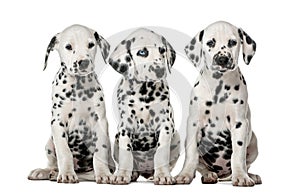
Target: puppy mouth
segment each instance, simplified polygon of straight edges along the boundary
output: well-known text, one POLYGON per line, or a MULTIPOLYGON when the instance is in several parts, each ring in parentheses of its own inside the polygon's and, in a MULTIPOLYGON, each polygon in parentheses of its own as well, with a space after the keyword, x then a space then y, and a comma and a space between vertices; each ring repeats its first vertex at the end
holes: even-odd
POLYGON ((80 71, 74 75, 82 76, 86 76, 94 72, 93 70, 89 71, 85 70, 81 70, 83 71, 80 71))

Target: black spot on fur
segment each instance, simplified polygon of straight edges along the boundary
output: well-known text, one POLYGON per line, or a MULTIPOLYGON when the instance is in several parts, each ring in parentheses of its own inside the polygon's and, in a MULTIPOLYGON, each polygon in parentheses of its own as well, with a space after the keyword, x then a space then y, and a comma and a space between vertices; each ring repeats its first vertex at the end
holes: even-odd
POLYGON ((225 90, 230 90, 230 86, 228 85, 226 85, 224 86, 225 90))
POLYGON ((214 77, 212 78, 219 79, 223 76, 223 74, 218 72, 214 72, 212 76, 214 77))
POLYGON ((193 38, 190 43, 191 45, 195 45, 196 41, 196 40, 197 39, 193 38))
POLYGON ((241 40, 243 40, 243 34, 241 29, 238 29, 238 33, 241 40))
POLYGON ((236 129, 240 128, 242 124, 241 122, 237 122, 236 127, 236 129))
POLYGON ((230 122, 230 116, 228 114, 227 117, 226 117, 228 122, 230 122))
POLYGON ((194 60, 195 56, 194 54, 190 54, 189 56, 191 60, 194 60))
POLYGON ((126 43, 126 49, 129 51, 130 50, 131 42, 129 39, 126 43))
POLYGON ((199 35, 199 41, 201 42, 203 38, 204 32, 204 30, 202 30, 199 35))
POLYGON ((166 50, 164 49, 166 48, 159 47, 159 52, 160 54, 164 54, 166 50))
POLYGON ((248 64, 250 62, 253 56, 252 55, 248 55, 247 58, 248 64))
POLYGON ((147 94, 147 90, 146 83, 145 81, 140 89, 139 94, 140 92, 142 96, 143 95, 147 94))
POLYGON ((234 86, 234 88, 237 92, 239 89, 239 85, 235 85, 237 86, 234 86))
POLYGON ((252 44, 252 40, 247 34, 246 36, 246 40, 247 44, 252 44))
POLYGON ((212 106, 213 102, 211 101, 207 101, 206 104, 206 106, 210 106, 208 107, 212 106))
POLYGON ((254 53, 256 50, 256 42, 254 40, 252 44, 253 48, 254 53))
POLYGON ((64 127, 64 124, 61 122, 58 124, 62 127, 64 127))

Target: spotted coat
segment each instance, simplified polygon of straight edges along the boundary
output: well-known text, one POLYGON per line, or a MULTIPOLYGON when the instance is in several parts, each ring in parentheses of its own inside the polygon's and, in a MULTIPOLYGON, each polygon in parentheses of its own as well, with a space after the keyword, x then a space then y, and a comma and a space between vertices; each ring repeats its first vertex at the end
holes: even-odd
POLYGON ((170 71, 175 59, 175 52, 165 38, 147 29, 138 29, 130 35, 118 45, 110 57, 109 62, 114 69, 123 75, 118 87, 117 95, 120 118, 114 149, 114 156, 116 161, 119 162, 119 168, 114 183, 121 184, 136 180, 139 175, 148 178, 153 175, 155 184, 170 184, 174 183, 174 179, 170 176, 170 171, 174 165, 179 155, 179 137, 174 125, 174 116, 172 107, 170 103, 170 96, 168 84, 166 80, 167 72, 170 71))
POLYGON ((189 115, 187 127, 186 150, 186 157, 183 169, 177 177, 177 183, 190 183, 195 175, 195 171, 199 170, 202 175, 202 183, 215 183, 220 179, 232 176, 232 184, 239 186, 250 186, 261 183, 260 176, 248 173, 249 166, 256 158, 258 153, 256 137, 251 128, 250 111, 248 103, 248 95, 246 82, 238 66, 238 57, 240 45, 243 49, 244 62, 248 65, 256 49, 256 43, 245 32, 226 22, 216 22, 197 34, 185 48, 186 54, 193 63, 200 71, 199 75, 192 91, 190 103, 189 115))
POLYGON ((48 161, 48 167, 45 169, 37 169, 32 171, 28 178, 31 179, 52 179, 58 182, 69 183, 75 183, 80 180, 96 180, 97 183, 108 183, 114 169, 114 163, 111 154, 111 148, 109 139, 103 91, 101 86, 94 71, 94 64, 96 52, 96 47, 98 44, 104 60, 108 57, 109 45, 97 32, 80 25, 73 25, 54 36, 51 40, 46 53, 44 70, 47 66, 47 62, 50 51, 55 49, 59 52, 61 59, 61 66, 54 79, 52 86, 52 117, 51 121, 52 133, 51 137, 46 146, 48 161), (85 173, 91 173, 88 178, 85 173), (83 178, 81 173, 85 175, 83 178))

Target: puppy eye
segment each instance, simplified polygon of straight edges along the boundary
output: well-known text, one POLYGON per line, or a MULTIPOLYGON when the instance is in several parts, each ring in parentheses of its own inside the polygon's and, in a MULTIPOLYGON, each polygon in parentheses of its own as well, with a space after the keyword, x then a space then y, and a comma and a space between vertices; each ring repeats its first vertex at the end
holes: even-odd
POLYGON ((210 40, 206 43, 208 47, 209 46, 211 48, 213 48, 215 45, 215 41, 211 40, 210 40))
POLYGON ((141 49, 143 50, 138 50, 137 55, 137 56, 146 57, 148 56, 148 50, 145 48, 141 49))
POLYGON ((69 44, 68 43, 65 47, 66 49, 71 51, 72 50, 72 46, 69 44))
POLYGON ((90 49, 94 47, 96 45, 92 42, 88 44, 88 49, 90 49))
POLYGON ((232 39, 231 38, 228 42, 228 47, 230 48, 236 45, 237 43, 237 41, 232 39))

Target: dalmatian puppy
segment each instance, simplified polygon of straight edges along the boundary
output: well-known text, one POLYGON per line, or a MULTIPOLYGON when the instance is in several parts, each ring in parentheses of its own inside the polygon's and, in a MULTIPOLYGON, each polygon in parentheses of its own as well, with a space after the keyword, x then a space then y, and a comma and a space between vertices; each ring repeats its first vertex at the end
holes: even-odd
POLYGON ((106 114, 103 91, 101 86, 94 71, 95 66, 94 63, 98 44, 101 52, 104 59, 108 58, 109 46, 108 42, 95 31, 80 25, 74 25, 67 28, 53 37, 47 49, 44 70, 47 68, 47 62, 50 51, 58 50, 61 60, 61 66, 54 79, 52 90, 52 121, 51 119, 52 134, 46 146, 46 152, 48 160, 48 167, 44 169, 35 169, 29 174, 28 178, 32 180, 53 179, 60 183, 76 183, 80 180, 96 180, 97 183, 108 183, 114 170, 114 164, 111 153, 111 147, 108 132, 108 123, 106 118, 106 114))
POLYGON ((119 44, 111 55, 108 63, 118 72, 123 75, 117 89, 118 107, 120 116, 120 120, 114 146, 114 158, 119 164, 118 170, 113 181, 114 184, 127 184, 132 181, 136 181, 140 175, 148 179, 153 176, 154 184, 174 184, 175 181, 170 172, 174 166, 179 156, 180 138, 174 126, 173 111, 170 103, 168 83, 166 79, 167 73, 171 68, 175 60, 176 54, 172 47, 163 36, 159 35, 154 32, 147 29, 142 28, 135 31, 119 44))
POLYGON ((226 22, 217 22, 212 24, 197 34, 185 48, 186 54, 196 67, 200 68, 200 74, 192 91, 187 126, 187 136, 185 145, 186 153, 186 157, 183 169, 176 178, 178 184, 188 184, 194 179, 196 169, 202 174, 202 183, 216 183, 221 178, 231 177, 233 186, 251 186, 262 183, 260 176, 248 172, 249 167, 254 161, 258 155, 257 140, 255 135, 251 128, 250 111, 247 99, 248 95, 246 82, 238 66, 239 50, 241 46, 243 50, 243 58, 246 64, 249 64, 256 50, 256 44, 245 31, 226 22), (199 65, 204 64, 201 69, 199 65))

